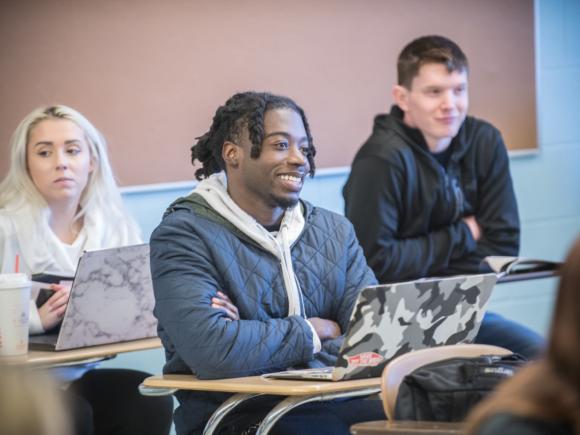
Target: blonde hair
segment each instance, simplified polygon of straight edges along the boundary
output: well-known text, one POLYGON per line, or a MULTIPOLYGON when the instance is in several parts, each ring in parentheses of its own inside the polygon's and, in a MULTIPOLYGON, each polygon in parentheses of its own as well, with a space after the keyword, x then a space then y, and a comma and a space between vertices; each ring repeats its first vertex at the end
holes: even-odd
POLYGON ((27 435, 68 435, 72 434, 71 418, 66 409, 60 388, 45 375, 20 367, 0 364, 0 435, 16 434, 27 435))
POLYGON ((10 166, 8 174, 0 184, 0 208, 8 212, 20 210, 24 205, 31 205, 35 213, 42 214, 48 205, 36 188, 29 174, 27 167, 27 145, 32 129, 41 122, 48 119, 60 119, 72 121, 82 129, 88 143, 94 168, 89 177, 87 185, 81 195, 79 203, 79 211, 76 217, 89 216, 96 212, 106 211, 107 216, 114 216, 132 221, 125 210, 108 158, 106 141, 90 121, 77 111, 64 105, 54 105, 36 108, 22 120, 13 134, 10 143, 10 166))

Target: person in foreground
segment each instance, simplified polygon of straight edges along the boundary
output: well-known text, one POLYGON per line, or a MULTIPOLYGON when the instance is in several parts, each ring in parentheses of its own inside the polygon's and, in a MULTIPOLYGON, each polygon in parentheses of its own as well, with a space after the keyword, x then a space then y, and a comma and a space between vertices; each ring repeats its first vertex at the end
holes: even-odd
MULTIPOLYGON (((108 160, 105 141, 98 131, 82 114, 66 106, 56 105, 36 109, 26 116, 14 132, 11 141, 11 162, 8 174, 0 184, 0 264, 3 272, 13 272, 15 260, 19 256, 20 271, 28 274, 47 273, 72 277, 83 251, 140 243, 139 229, 125 211, 108 160)), ((55 371, 59 379, 69 384, 70 402, 74 412, 76 433, 101 434, 167 434, 171 425, 172 403, 168 398, 153 399, 140 396, 137 387, 148 374, 132 370, 111 369, 93 370, 91 364, 55 371)), ((51 331, 61 323, 66 308, 70 289, 62 285, 52 285, 53 294, 38 310, 33 300, 30 305, 30 334, 37 334, 51 331)))
POLYGON ((545 357, 524 368, 475 409, 468 420, 469 433, 475 435, 559 435, 580 434, 580 237, 574 244, 562 269, 557 298, 545 357))
POLYGON ((72 431, 70 417, 57 385, 43 372, 12 364, 6 364, 0 359, 0 435, 75 435, 72 431))
MULTIPOLYGON (((424 36, 410 42, 401 52, 398 59, 398 82, 393 88, 394 105, 389 113, 375 117, 373 132, 355 156, 350 175, 344 188, 345 214, 353 224, 369 265, 381 283, 402 281, 431 276, 486 272, 480 261, 488 255, 518 256, 520 231, 517 205, 510 173, 507 152, 499 131, 487 122, 468 116, 468 61, 459 46, 449 39, 439 36, 424 36)), ((478 337, 478 342, 503 346, 531 359, 543 349, 543 339, 533 331, 493 313, 487 313, 478 337)))
MULTIPOLYGON (((317 367, 333 365, 359 289, 376 282, 364 259, 350 223, 342 217, 301 200, 300 193, 307 175, 313 175, 315 150, 305 114, 291 99, 266 93, 247 92, 234 95, 216 111, 210 130, 192 147, 192 160, 202 163, 195 176, 202 180, 191 194, 174 202, 151 237, 151 264, 160 337, 165 347, 167 360, 163 373, 191 373, 202 379, 252 376, 294 367, 317 367)), ((350 425, 356 422, 385 418, 380 401, 359 399, 345 402, 325 402, 302 406, 282 418, 272 429, 275 434, 348 434, 350 425)), ((178 390, 176 394, 180 404, 174 416, 178 434, 199 434, 212 413, 229 395, 178 390)), ((267 397, 236 412, 222 424, 220 433, 251 433, 278 399, 267 397)))

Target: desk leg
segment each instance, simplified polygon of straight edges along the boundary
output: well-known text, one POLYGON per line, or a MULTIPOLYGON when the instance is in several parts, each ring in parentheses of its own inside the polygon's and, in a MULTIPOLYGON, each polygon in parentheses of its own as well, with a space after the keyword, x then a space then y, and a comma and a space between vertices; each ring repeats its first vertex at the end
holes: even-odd
POLYGON ((331 393, 305 396, 290 396, 276 405, 266 416, 261 423, 255 435, 267 435, 271 429, 278 420, 284 415, 293 409, 299 406, 310 402, 331 400, 338 398, 356 397, 370 395, 377 393, 381 391, 381 387, 370 387, 362 389, 331 393))
POLYGON ((206 424, 205 429, 204 427, 203 435, 211 435, 215 431, 217 427, 224 417, 240 404, 257 396, 261 396, 261 393, 252 393, 244 394, 240 393, 232 396, 221 404, 212 415, 206 424))

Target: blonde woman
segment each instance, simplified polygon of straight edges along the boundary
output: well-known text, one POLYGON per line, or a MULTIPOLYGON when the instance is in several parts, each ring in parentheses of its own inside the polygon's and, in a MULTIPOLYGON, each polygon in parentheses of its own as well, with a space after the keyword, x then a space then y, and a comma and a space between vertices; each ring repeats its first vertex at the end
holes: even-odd
MULTIPOLYGON (((11 162, 8 174, 0 184, 0 265, 3 271, 13 271, 15 256, 19 256, 20 271, 28 273, 50 273, 66 276, 73 276, 82 251, 141 243, 138 227, 125 210, 107 156, 106 144, 101 134, 82 114, 66 106, 56 105, 36 109, 23 119, 11 138, 11 162)), ((70 390, 83 396, 87 403, 74 411, 76 420, 83 413, 83 420, 92 419, 95 433, 123 433, 156 434, 167 433, 170 423, 171 403, 169 399, 153 400, 139 396, 136 387, 147 374, 129 370, 93 370, 83 367, 65 376, 73 380, 70 390), (125 394, 113 392, 118 388, 125 394)), ((53 285, 54 294, 37 310, 35 304, 31 303, 30 334, 36 334, 51 330, 61 322, 69 296, 69 288, 59 285, 53 285)))

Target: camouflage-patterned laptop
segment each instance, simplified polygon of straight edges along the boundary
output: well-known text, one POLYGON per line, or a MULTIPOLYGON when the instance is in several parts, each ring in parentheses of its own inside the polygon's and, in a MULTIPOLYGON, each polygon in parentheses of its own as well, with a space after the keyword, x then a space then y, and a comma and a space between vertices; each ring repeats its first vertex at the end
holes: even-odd
POLYGON ((327 367, 315 369, 291 370, 263 375, 271 378, 327 380, 333 381, 375 377, 381 376, 384 367, 392 359, 402 354, 423 348, 461 343, 469 343, 473 341, 479 329, 492 290, 497 280, 496 274, 485 274, 423 279, 410 282, 381 285, 364 288, 358 296, 335 367, 327 367))

